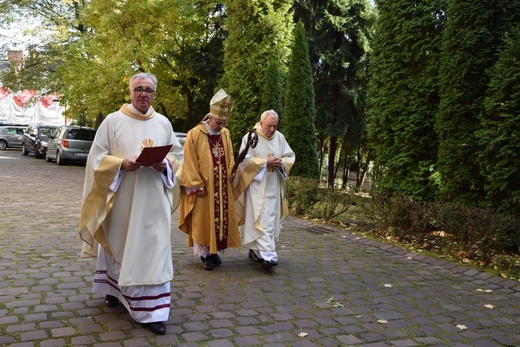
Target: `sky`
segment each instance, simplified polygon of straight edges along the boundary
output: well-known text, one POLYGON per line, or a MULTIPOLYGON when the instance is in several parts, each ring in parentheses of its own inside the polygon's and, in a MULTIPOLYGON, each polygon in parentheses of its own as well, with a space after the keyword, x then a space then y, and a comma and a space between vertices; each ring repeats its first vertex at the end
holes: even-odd
MULTIPOLYGON (((26 50, 27 44, 33 42, 37 42, 37 39, 33 36, 28 36, 23 34, 22 24, 14 24, 8 29, 0 28, 0 44, 2 45, 6 44, 10 49, 19 50, 26 50)), ((1 61, 4 57, 0 57, 1 61)))

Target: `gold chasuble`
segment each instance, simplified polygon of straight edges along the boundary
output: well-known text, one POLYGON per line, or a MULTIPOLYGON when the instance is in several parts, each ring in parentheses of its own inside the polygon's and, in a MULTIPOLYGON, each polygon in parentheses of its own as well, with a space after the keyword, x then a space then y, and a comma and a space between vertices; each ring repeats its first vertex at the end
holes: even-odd
POLYGON ((202 122, 194 128, 188 132, 184 148, 185 153, 183 171, 181 181, 181 192, 179 228, 188 235, 187 243, 190 248, 195 243, 209 247, 212 254, 230 247, 237 247, 241 245, 235 212, 231 178, 231 171, 234 165, 234 157, 228 129, 222 129, 220 134, 210 135, 202 122), (207 194, 204 198, 186 194, 185 187, 192 188, 205 188, 207 194))

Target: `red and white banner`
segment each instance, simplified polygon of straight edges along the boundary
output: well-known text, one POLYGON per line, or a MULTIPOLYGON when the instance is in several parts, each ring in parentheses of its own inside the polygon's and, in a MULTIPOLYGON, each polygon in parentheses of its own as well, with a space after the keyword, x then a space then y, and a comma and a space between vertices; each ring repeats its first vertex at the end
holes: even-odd
POLYGON ((47 108, 48 107, 52 105, 55 101, 59 101, 59 97, 55 94, 47 94, 49 95, 42 96, 40 97, 40 101, 43 106, 47 108))
POLYGON ((36 94, 36 92, 31 90, 25 90, 18 94, 13 97, 14 102, 19 106, 22 106, 31 100, 36 94))
POLYGON ((63 114, 65 109, 59 102, 59 96, 53 93, 48 95, 38 96, 35 102, 29 102, 38 95, 35 91, 25 90, 18 93, 11 93, 7 87, 0 86, 0 123, 17 124, 45 124, 60 125, 70 123, 70 120, 66 119, 63 114))
POLYGON ((11 93, 9 89, 6 87, 1 86, 0 89, 0 100, 4 99, 6 97, 11 93))

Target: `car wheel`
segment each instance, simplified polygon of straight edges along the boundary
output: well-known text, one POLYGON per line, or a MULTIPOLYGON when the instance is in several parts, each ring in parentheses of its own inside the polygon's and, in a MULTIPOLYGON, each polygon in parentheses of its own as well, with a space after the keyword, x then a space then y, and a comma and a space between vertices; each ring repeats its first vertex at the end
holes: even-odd
POLYGON ((41 158, 41 153, 39 151, 38 146, 35 146, 34 148, 34 152, 35 158, 41 158))
POLYGON ((58 151, 56 157, 56 163, 59 165, 64 165, 65 163, 65 159, 64 161, 61 155, 61 152, 58 151))
POLYGON ((25 146, 25 144, 23 144, 22 147, 22 155, 27 156, 28 154, 28 152, 25 146))
POLYGON ((0 140, 0 150, 5 150, 7 147, 7 142, 3 140, 0 140))

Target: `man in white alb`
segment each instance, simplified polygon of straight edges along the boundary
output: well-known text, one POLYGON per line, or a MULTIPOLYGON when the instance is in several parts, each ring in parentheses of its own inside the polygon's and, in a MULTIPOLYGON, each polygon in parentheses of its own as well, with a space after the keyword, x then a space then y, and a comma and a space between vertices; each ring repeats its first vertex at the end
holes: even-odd
MULTIPOLYGON (((288 214, 285 198, 285 181, 295 161, 295 154, 287 142, 284 135, 277 130, 279 118, 275 110, 267 110, 261 116, 260 122, 256 124, 255 129, 258 136, 258 144, 249 146, 244 159, 239 165, 234 180, 234 195, 236 199, 235 207, 239 220, 241 238, 243 246, 249 249, 249 258, 262 263, 263 268, 267 270, 278 264, 278 256, 276 252, 276 242, 279 238, 282 223, 288 214)), ((243 137, 240 152, 247 148, 250 137, 248 133, 243 137)))
POLYGON ((170 238, 171 230, 171 217, 178 204, 180 180, 178 176, 182 170, 183 150, 175 135, 170 121, 150 107, 156 96, 157 80, 153 74, 139 73, 130 78, 130 88, 131 104, 124 104, 119 111, 109 114, 99 126, 87 161, 81 213, 80 234, 83 244, 82 256, 98 257, 93 292, 106 295, 105 301, 108 306, 123 304, 134 319, 156 334, 164 334, 166 330, 164 322, 168 320, 170 305, 170 282, 173 278, 173 269, 170 238), (172 146, 164 160, 143 167, 136 159, 144 147, 172 146))

